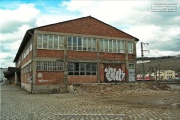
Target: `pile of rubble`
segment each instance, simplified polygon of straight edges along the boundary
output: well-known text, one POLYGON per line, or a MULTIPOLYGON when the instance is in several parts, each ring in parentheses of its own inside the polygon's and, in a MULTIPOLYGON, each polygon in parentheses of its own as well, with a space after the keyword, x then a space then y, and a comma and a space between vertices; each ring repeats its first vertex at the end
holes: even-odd
POLYGON ((152 90, 170 90, 170 86, 164 83, 160 83, 157 81, 153 82, 146 83, 148 84, 148 88, 152 90))
POLYGON ((91 84, 93 83, 89 84, 76 84, 70 85, 70 92, 83 93, 96 94, 94 93, 103 94, 117 94, 121 92, 131 91, 132 92, 138 92, 152 90, 170 90, 170 86, 166 85, 168 84, 161 83, 154 81, 156 82, 143 82, 127 83, 126 82, 120 83, 116 84, 118 83, 109 84, 111 83, 106 83, 96 84, 98 83, 91 84))

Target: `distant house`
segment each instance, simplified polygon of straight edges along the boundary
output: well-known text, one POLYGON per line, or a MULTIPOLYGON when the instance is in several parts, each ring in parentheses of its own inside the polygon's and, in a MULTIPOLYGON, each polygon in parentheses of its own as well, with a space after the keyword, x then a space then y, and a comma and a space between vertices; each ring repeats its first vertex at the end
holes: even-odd
MULTIPOLYGON (((157 71, 153 73, 148 74, 150 73, 146 74, 145 75, 145 80, 166 80, 175 79, 176 78, 175 75, 175 71, 169 70, 159 70, 161 71, 157 71)), ((142 78, 142 74, 138 74, 137 76, 137 80, 142 80, 143 76, 142 78)))
POLYGON ((175 71, 169 70, 165 70, 163 71, 164 73, 164 79, 166 80, 171 79, 175 79, 175 71))
POLYGON ((21 87, 29 91, 40 92, 47 91, 48 88, 54 88, 61 84, 69 85, 67 84, 88 83, 118 82, 125 81, 135 81, 136 53, 136 43, 140 40, 124 32, 90 16, 85 17, 49 25, 39 27, 27 30, 25 35, 19 48, 14 60, 17 68, 20 68, 20 77, 17 78, 21 80, 21 87))
POLYGON ((151 74, 152 77, 156 80, 164 80, 164 71, 160 70, 161 71, 156 71, 156 72, 151 74))

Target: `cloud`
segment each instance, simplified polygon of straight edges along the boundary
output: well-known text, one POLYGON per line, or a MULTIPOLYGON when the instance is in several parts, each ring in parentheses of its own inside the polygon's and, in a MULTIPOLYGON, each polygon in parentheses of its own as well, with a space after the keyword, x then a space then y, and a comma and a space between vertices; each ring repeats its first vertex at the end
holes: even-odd
MULTIPOLYGON (((150 43, 149 44, 149 46, 145 46, 145 49, 152 51, 148 54, 154 56, 158 56, 173 55, 180 54, 180 50, 178 45, 180 44, 179 40, 180 36, 180 15, 179 11, 175 12, 152 12, 151 9, 151 4, 158 1, 155 1, 151 0, 151 1, 100 1, 72 1, 64 2, 63 4, 66 8, 68 10, 74 12, 74 11, 78 12, 83 15, 88 16, 86 15, 91 15, 105 22, 118 28, 119 29, 124 31, 140 39, 139 43, 137 43, 137 52, 138 58, 141 54, 140 49, 140 42, 150 43)), ((178 2, 174 0, 169 3, 177 3, 178 2)), ((168 1, 160 1, 164 3, 168 3, 170 2, 168 1)))
POLYGON ((0 9, 1 18, 4 18, 0 20, 1 33, 10 33, 14 31, 17 31, 19 27, 20 27, 24 24, 28 24, 30 26, 35 26, 35 20, 40 11, 39 10, 35 8, 34 4, 21 4, 17 9, 13 10, 4 9, 0 9))
POLYGON ((40 10, 36 9, 34 5, 35 4, 20 4, 17 9, 0 9, 0 13, 2 20, 1 18, 0 25, 0 47, 0 51, 1 53, 0 58, 1 66, 14 66, 13 60, 19 47, 25 33, 28 29, 36 26, 36 19, 38 15, 40 12, 40 10))
MULTIPOLYGON (((156 1, 152 0, 146 1, 136 1, 138 0, 130 1, 120 1, 116 0, 112 1, 101 0, 97 1, 93 0, 86 0, 82 1, 72 0, 69 1, 51 1, 53 2, 45 1, 37 1, 39 2, 31 1, 27 1, 22 4, 19 2, 6 2, 0 10, 0 14, 2 19, 0 21, 0 48, 1 56, 0 62, 4 65, 13 65, 12 62, 23 38, 25 33, 28 29, 40 26, 69 20, 90 15, 104 22, 128 33, 140 39, 140 40, 137 44, 137 52, 138 58, 140 55, 140 42, 146 42, 150 44, 143 48, 152 51, 144 56, 156 56, 175 55, 180 54, 179 46, 180 30, 180 15, 179 11, 175 12, 151 12, 151 4, 156 1)), ((175 0, 171 1, 172 2, 180 3, 175 0)), ((168 3, 166 2, 170 2, 166 0, 161 2, 168 3)))
POLYGON ((5 67, 7 68, 9 66, 14 66, 14 62, 13 64, 12 60, 14 57, 11 53, 3 52, 1 52, 0 59, 0 67, 6 68, 5 67))
POLYGON ((150 10, 150 6, 149 2, 142 1, 144 2, 138 1, 104 1, 99 0, 101 1, 77 1, 63 2, 63 4, 66 8, 68 10, 73 12, 75 11, 85 16, 91 15, 102 20, 106 22, 111 22, 111 23, 120 21, 122 24, 128 21, 128 23, 134 23, 133 21, 135 20, 131 19, 127 19, 130 17, 135 18, 141 17, 137 14, 143 14, 144 11, 138 11, 141 9, 148 11, 150 10), (148 5, 149 7, 147 7, 148 5))
POLYGON ((66 21, 77 18, 79 16, 73 15, 66 15, 62 14, 58 15, 50 14, 52 15, 45 14, 41 14, 43 15, 39 15, 41 16, 37 18, 36 23, 37 26, 42 26, 50 24, 52 24, 60 22, 66 21))

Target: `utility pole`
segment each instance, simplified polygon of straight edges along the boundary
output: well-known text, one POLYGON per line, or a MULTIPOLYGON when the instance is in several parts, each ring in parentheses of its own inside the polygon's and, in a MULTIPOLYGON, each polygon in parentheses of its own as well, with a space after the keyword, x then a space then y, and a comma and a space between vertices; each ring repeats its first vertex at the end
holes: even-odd
POLYGON ((158 64, 159 70, 159 80, 161 80, 160 77, 160 64, 158 64))
POLYGON ((141 42, 141 51, 142 63, 142 68, 143 74, 142 78, 144 81, 144 75, 145 77, 144 70, 144 51, 147 52, 145 51, 150 52, 149 50, 143 50, 143 45, 148 45, 150 43, 145 43, 141 42))

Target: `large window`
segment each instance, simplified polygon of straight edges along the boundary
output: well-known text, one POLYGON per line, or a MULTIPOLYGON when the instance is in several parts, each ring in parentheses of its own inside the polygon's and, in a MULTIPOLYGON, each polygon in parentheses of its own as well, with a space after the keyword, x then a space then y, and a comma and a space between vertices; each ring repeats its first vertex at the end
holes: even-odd
POLYGON ((62 36, 52 35, 48 35, 38 34, 37 37, 37 48, 40 49, 62 49, 60 50, 64 49, 64 37, 62 36))
POLYGON ((132 42, 128 42, 128 53, 133 53, 133 43, 132 42))
POLYGON ((22 68, 21 73, 22 74, 28 73, 28 72, 32 71, 32 63, 29 64, 22 68))
POLYGON ((64 66, 63 67, 63 62, 57 61, 37 61, 37 71, 58 71, 63 70, 64 66))
POLYGON ((96 75, 97 65, 96 63, 68 63, 68 74, 71 75, 96 75))
POLYGON ((73 37, 69 36, 68 39, 68 50, 72 50, 85 51, 96 51, 96 39, 94 38, 89 38, 77 37, 73 37))
POLYGON ((124 41, 114 40, 100 39, 100 44, 99 42, 100 46, 99 44, 100 48, 99 46, 100 49, 100 52, 104 52, 119 53, 124 53, 124 41))

